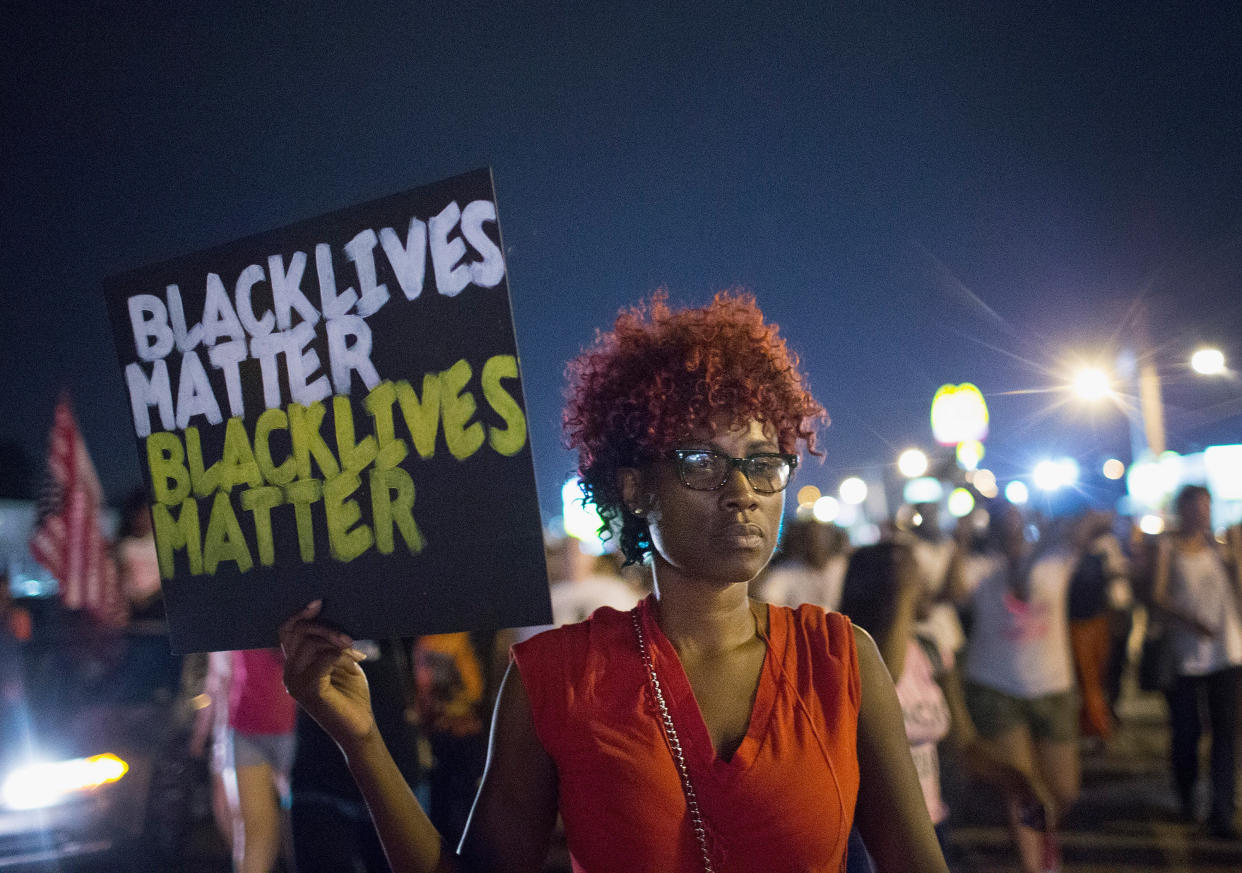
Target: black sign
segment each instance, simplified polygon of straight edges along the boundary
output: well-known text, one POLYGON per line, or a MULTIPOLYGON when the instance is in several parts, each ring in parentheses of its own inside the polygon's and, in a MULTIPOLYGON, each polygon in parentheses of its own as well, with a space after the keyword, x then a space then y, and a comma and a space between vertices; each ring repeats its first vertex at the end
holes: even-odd
POLYGON ((550 617, 541 530, 491 171, 485 169, 123 275, 104 283, 145 477, 154 497, 152 513, 173 649, 182 652, 274 646, 279 623, 311 599, 324 599, 324 618, 355 636, 368 638, 548 623, 550 617))

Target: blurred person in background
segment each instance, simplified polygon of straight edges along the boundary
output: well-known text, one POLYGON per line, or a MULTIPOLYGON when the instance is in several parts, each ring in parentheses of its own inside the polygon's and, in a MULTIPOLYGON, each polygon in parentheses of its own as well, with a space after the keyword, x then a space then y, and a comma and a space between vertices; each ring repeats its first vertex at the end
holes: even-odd
POLYGON ((551 540, 544 548, 549 571, 553 626, 559 626, 585 620, 599 607, 606 606, 622 611, 632 608, 644 594, 621 577, 611 556, 589 554, 577 538, 566 536, 551 540))
MULTIPOLYGON (((296 748, 291 778, 292 802, 291 812, 292 838, 297 873, 389 873, 389 868, 365 803, 337 746, 305 711, 298 708, 296 748)), ((360 664, 369 684, 377 727, 390 750, 404 780, 411 789, 419 784, 420 771, 417 720, 413 696, 412 641, 397 639, 378 641, 356 640, 355 647, 368 657, 360 664)))
POLYGON ((1050 536, 1038 539, 1018 508, 999 498, 989 505, 988 540, 983 554, 967 555, 961 543, 950 564, 950 589, 965 598, 972 617, 964 671, 967 707, 980 734, 996 746, 1001 755, 1018 769, 1032 774, 1055 806, 1042 815, 1012 791, 1007 792, 1007 818, 1025 873, 1060 870, 1060 854, 1054 823, 1076 799, 1080 788, 1080 764, 1078 754, 1078 701, 1069 643, 1067 603, 1069 580, 1079 557, 1074 549, 1050 536))
POLYGON ((1183 816, 1188 821, 1197 820, 1195 791, 1199 773, 1199 744, 1203 731, 1202 714, 1206 712, 1211 739, 1210 764, 1211 802, 1206 831, 1213 836, 1237 840, 1240 835, 1235 823, 1235 802, 1240 690, 1242 670, 1242 526, 1229 529, 1226 548, 1221 548, 1213 535, 1210 492, 1202 486, 1188 485, 1178 493, 1175 503, 1179 527, 1159 540, 1152 592, 1152 605, 1166 621, 1166 630, 1171 636, 1177 678, 1166 693, 1171 719, 1170 764, 1183 816))
POLYGON ((754 596, 765 601, 794 608, 804 602, 832 611, 838 608, 848 557, 847 551, 848 543, 844 530, 835 525, 823 523, 813 519, 796 519, 786 524, 778 559, 759 579, 754 587, 754 596))
POLYGON ((1114 518, 1111 513, 1092 510, 1085 513, 1075 526, 1074 535, 1081 554, 1070 581, 1069 598, 1070 637, 1081 700, 1080 727, 1083 736, 1103 741, 1111 737, 1114 727, 1114 717, 1106 684, 1113 654, 1114 611, 1127 609, 1131 601, 1128 562, 1112 529, 1114 518))
POLYGON ((147 701, 155 697, 170 699, 177 693, 181 681, 182 658, 171 652, 151 516, 146 490, 139 488, 130 492, 123 503, 117 540, 114 547, 118 581, 127 611, 124 661, 120 671, 121 687, 118 693, 123 702, 147 701))
POLYGON ((418 722, 430 753, 427 781, 429 792, 429 817, 450 845, 459 841, 467 823, 485 763, 492 691, 489 673, 494 634, 482 631, 427 635, 417 638, 413 653, 418 722))
MULTIPOLYGON (((915 504, 909 540, 912 555, 927 586, 930 603, 918 619, 918 631, 923 637, 933 639, 940 651, 948 653, 956 660, 966 641, 956 604, 952 602, 948 587, 949 565, 957 546, 955 540, 945 536, 941 530, 939 505, 932 503, 915 504)), ((974 533, 971 515, 959 520, 953 536, 965 538, 967 543, 974 533)))
MULTIPOLYGON (((1131 638, 1135 631, 1142 629, 1143 619, 1135 620, 1142 602, 1141 592, 1150 592, 1150 584, 1144 581, 1144 573, 1151 573, 1143 567, 1145 546, 1143 542, 1144 535, 1133 518, 1116 515, 1112 531, 1122 549, 1122 555, 1127 571, 1124 578, 1118 577, 1109 588, 1109 649, 1108 666, 1104 676, 1104 685, 1114 723, 1121 721, 1118 705, 1131 659, 1131 638)), ((1134 642, 1137 646, 1140 641, 1136 638, 1134 642)))
POLYGON ((228 766, 228 746, 229 742, 228 713, 232 653, 228 651, 207 652, 208 663, 203 690, 203 705, 196 710, 190 738, 190 753, 194 758, 207 758, 213 820, 224 843, 231 851, 233 840, 233 818, 230 798, 235 794, 236 788, 232 772, 228 766))
POLYGON ((162 590, 149 503, 144 489, 136 489, 128 494, 123 505, 115 550, 120 584, 131 622, 152 622, 163 623, 165 619, 162 590))
POLYGON ((931 590, 910 545, 888 542, 858 548, 850 558, 839 611, 871 633, 894 680, 913 757, 927 807, 946 857, 951 857, 947 840, 949 810, 941 796, 939 744, 946 740, 966 777, 998 786, 1027 808, 1050 805, 1030 773, 1010 761, 979 736, 965 704, 961 681, 954 668, 954 652, 940 649, 935 639, 920 633, 919 624, 931 603, 931 590))
MULTIPOLYGON (((228 701, 224 783, 227 790, 232 824, 232 846, 234 873, 273 873, 279 856, 287 852, 290 775, 295 749, 295 703, 283 687, 283 658, 279 649, 256 649, 228 652, 228 701)), ((219 679, 213 679, 211 684, 219 686, 219 679)))

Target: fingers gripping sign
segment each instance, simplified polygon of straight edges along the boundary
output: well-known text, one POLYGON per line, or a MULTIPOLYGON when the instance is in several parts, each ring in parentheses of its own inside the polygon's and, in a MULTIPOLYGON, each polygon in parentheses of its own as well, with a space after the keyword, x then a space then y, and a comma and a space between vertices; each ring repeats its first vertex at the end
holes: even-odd
POLYGON ((316 600, 293 615, 280 626, 279 637, 285 657, 284 682, 290 694, 340 746, 364 739, 377 729, 371 709, 368 684, 359 663, 365 656, 353 647, 353 640, 347 635, 317 620, 323 601, 316 600))

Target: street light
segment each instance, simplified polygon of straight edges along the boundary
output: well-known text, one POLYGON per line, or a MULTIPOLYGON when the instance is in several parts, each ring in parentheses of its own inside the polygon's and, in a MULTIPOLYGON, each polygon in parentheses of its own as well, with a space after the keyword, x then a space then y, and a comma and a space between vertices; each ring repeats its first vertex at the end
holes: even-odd
POLYGON ((1028 502, 1029 496, 1029 490, 1022 480, 1013 480, 1007 484, 1004 490, 1005 497, 1008 502, 1015 505, 1022 505, 1028 502))
POLYGON ((797 502, 799 506, 812 504, 822 496, 819 488, 814 485, 808 484, 799 489, 796 496, 797 502))
POLYGON ((1156 536, 1162 533, 1165 527, 1163 519, 1158 515, 1152 514, 1148 514, 1141 517, 1139 524, 1140 529, 1142 532, 1151 536, 1156 536))
POLYGON ((867 499, 868 488, 865 482, 859 477, 849 477, 841 482, 839 488, 839 494, 842 501, 848 505, 857 505, 862 503, 867 499))
MULTIPOLYGON (((1127 395, 1132 391, 1138 403, 1120 402, 1130 421, 1132 454, 1136 460, 1147 455, 1158 456, 1166 450, 1166 440, 1161 378, 1156 366, 1155 356, 1148 351, 1151 346, 1147 326, 1148 317, 1145 307, 1139 306, 1133 312, 1132 345, 1122 348, 1116 362, 1118 376, 1116 380, 1107 370, 1097 367, 1083 368, 1076 373, 1069 388, 1086 401, 1117 397, 1114 384, 1125 384, 1127 395)), ((1219 348, 1201 347, 1191 355, 1190 366, 1198 375, 1217 376, 1228 372, 1223 352, 1219 348)))
POLYGON ((1120 479, 1125 473, 1125 466, 1123 462, 1115 458, 1110 458, 1104 462, 1102 469, 1102 473, 1107 479, 1114 480, 1120 479))
POLYGON ((925 474, 930 464, 925 453, 918 449, 912 448, 902 452, 898 459, 898 470, 907 478, 916 478, 925 474))
POLYGON ((1199 348, 1192 356, 1190 362, 1192 369, 1199 374, 1211 376, 1223 374, 1226 370, 1224 354, 1217 348, 1199 348))
POLYGON ((1079 465, 1071 458, 1061 458, 1054 460, 1045 460, 1038 463, 1033 470, 1032 479, 1037 488, 1044 491, 1054 491, 1071 486, 1077 482, 1079 475, 1079 465))
POLYGON ((1073 390, 1082 398, 1088 400, 1098 400, 1112 395, 1112 386, 1110 376, 1103 370, 1098 368, 1090 367, 1079 371, 1074 377, 1073 390))
POLYGON ((840 504, 835 498, 826 495, 821 497, 813 503, 812 513, 813 517, 816 521, 826 524, 834 522, 838 517, 841 509, 840 504))
POLYGON ((960 519, 970 514, 974 509, 976 504, 973 495, 966 488, 956 488, 949 496, 947 503, 947 507, 951 515, 960 519))

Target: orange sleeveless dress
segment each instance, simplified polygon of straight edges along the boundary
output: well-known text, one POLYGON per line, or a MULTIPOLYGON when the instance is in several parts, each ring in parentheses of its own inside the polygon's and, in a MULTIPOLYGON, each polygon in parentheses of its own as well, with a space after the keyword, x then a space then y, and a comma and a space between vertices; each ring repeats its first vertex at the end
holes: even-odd
MULTIPOLYGON (((769 605, 769 644, 746 736, 730 761, 717 759, 705 724, 673 646, 655 624, 650 597, 637 607, 653 663, 685 753, 690 777, 700 804, 716 873, 828 873, 842 870, 859 783, 856 744, 860 683, 853 634, 847 617, 805 605, 796 610, 769 605)), ((662 728, 629 613, 604 607, 584 622, 548 631, 514 647, 513 655, 530 698, 536 733, 558 768, 560 809, 575 873, 701 873, 704 864, 692 829, 680 777, 662 728)))

